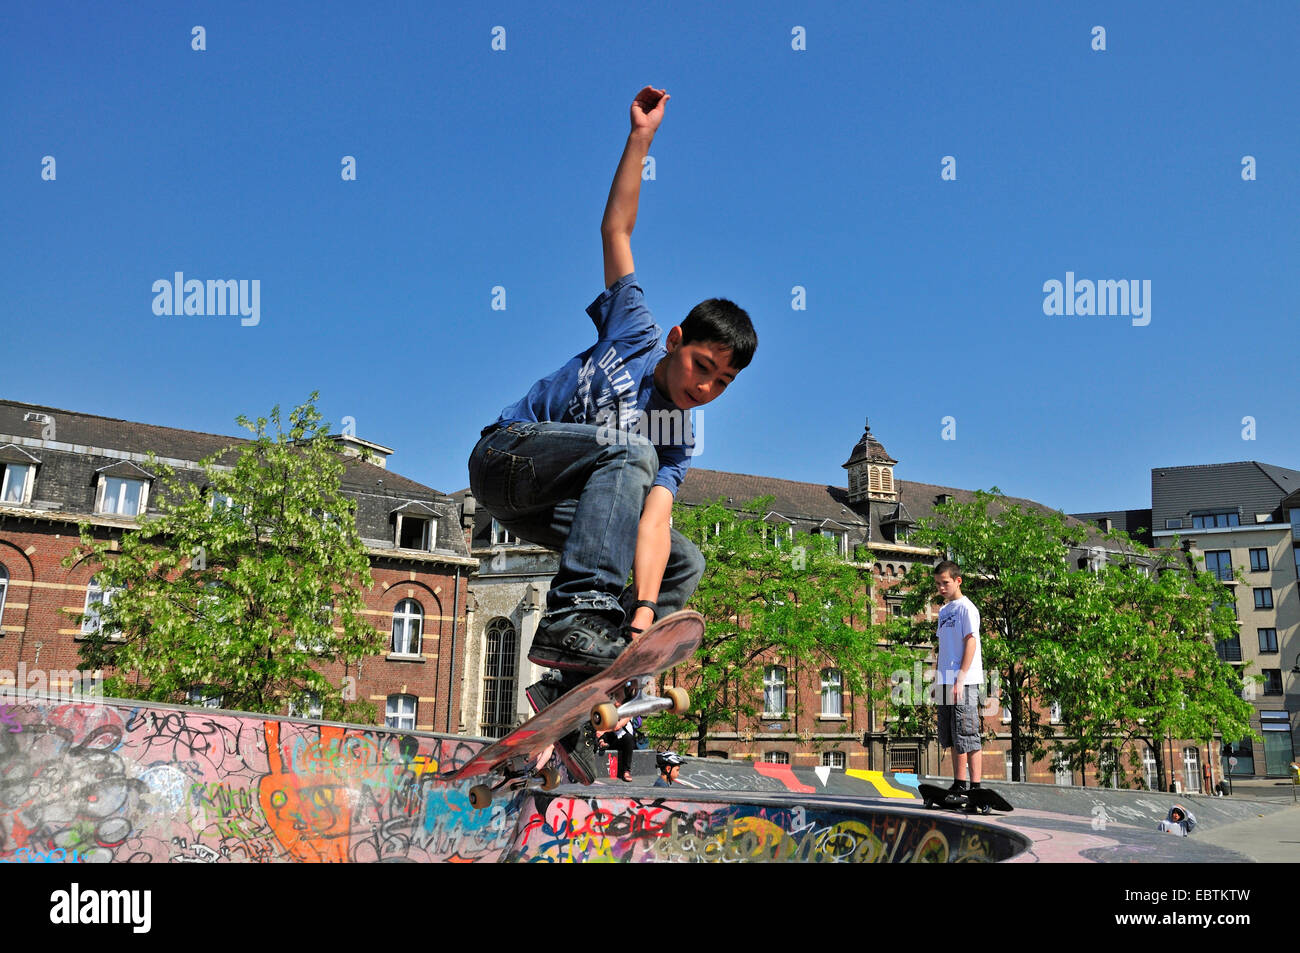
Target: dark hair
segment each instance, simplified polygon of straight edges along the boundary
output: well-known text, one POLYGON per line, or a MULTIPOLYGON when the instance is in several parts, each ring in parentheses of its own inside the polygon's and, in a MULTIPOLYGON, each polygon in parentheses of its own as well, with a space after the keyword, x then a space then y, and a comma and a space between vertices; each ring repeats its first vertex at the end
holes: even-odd
POLYGON ((947 572, 954 580, 961 575, 959 565, 954 561, 945 559, 937 564, 932 570, 932 574, 936 576, 942 573, 947 572))
POLYGON ((681 324, 683 334, 682 343, 713 342, 730 350, 729 363, 738 371, 745 368, 751 361, 758 344, 757 336, 747 313, 733 302, 722 298, 710 298, 696 305, 681 324))

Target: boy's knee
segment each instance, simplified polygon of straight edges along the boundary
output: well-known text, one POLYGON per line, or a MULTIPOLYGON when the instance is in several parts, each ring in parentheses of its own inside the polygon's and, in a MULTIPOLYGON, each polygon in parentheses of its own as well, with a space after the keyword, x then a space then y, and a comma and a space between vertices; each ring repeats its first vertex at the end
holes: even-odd
POLYGON ((647 483, 652 480, 658 469, 659 464, 657 451, 650 441, 636 434, 628 434, 626 441, 611 445, 607 450, 612 457, 626 460, 627 464, 647 477, 647 483))

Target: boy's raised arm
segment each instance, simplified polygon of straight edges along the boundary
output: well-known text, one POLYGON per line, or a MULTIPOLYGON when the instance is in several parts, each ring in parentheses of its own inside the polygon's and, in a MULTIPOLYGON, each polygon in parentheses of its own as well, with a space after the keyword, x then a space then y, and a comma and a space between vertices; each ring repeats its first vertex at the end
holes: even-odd
POLYGON ((612 286, 618 279, 634 271, 630 240, 637 214, 643 161, 663 117, 666 103, 670 98, 666 91, 647 86, 638 93, 630 109, 631 129, 611 187, 601 227, 604 262, 605 287, 612 286))

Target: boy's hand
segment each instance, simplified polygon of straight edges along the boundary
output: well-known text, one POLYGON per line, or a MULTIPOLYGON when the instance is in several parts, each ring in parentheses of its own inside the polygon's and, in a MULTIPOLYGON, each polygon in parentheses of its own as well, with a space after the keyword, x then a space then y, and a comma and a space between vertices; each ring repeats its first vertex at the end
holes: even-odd
POLYGON ((664 116, 664 107, 670 96, 662 89, 657 90, 651 86, 646 86, 637 95, 630 109, 632 131, 644 131, 653 135, 657 130, 664 116))

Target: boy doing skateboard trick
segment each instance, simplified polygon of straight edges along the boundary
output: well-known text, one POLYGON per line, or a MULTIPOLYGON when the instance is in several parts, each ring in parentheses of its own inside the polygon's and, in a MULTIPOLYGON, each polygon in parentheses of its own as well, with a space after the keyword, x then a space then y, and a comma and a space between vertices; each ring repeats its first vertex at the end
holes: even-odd
MULTIPOLYGON (((597 342, 536 383, 483 431, 469 459, 470 491, 511 534, 560 552, 559 568, 547 593, 547 605, 527 656, 531 662, 559 671, 561 677, 534 683, 525 692, 538 711, 585 678, 609 666, 635 636, 659 617, 682 609, 703 574, 704 561, 697 547, 668 524, 674 497, 690 463, 694 441, 689 412, 716 399, 751 360, 758 341, 747 313, 728 299, 711 298, 698 304, 665 338, 647 306, 634 268, 630 240, 638 209, 642 167, 670 96, 647 85, 631 104, 631 129, 611 187, 601 226, 605 289, 586 310, 595 327, 597 342)), ((560 742, 568 766, 591 779, 596 775, 596 740, 589 726, 560 742)))
POLYGON ((943 686, 944 698, 938 708, 938 737, 940 748, 953 748, 954 782, 950 790, 949 801, 953 806, 963 804, 969 791, 980 789, 982 760, 981 731, 978 690, 984 679, 980 635, 980 613, 970 599, 962 595, 959 568, 952 560, 943 560, 934 567, 933 574, 938 594, 945 602, 938 615, 938 683, 943 686))

